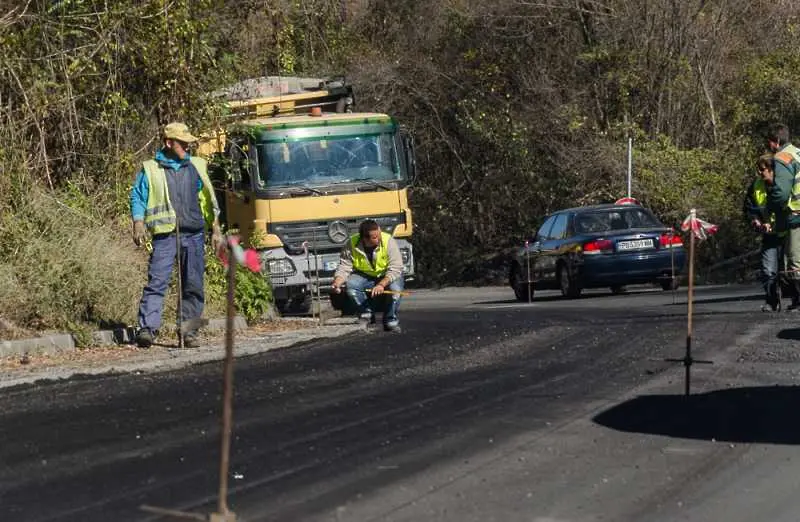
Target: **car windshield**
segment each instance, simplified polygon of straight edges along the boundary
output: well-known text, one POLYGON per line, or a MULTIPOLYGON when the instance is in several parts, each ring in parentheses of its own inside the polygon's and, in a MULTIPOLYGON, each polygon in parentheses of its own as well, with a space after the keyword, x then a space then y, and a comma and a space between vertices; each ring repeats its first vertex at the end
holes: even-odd
POLYGON ((393 135, 388 133, 383 134, 303 139, 305 140, 263 143, 257 144, 259 167, 258 189, 266 189, 273 187, 298 186, 318 186, 353 182, 357 183, 362 180, 371 185, 403 180, 397 157, 393 135))
POLYGON ((641 208, 621 209, 615 208, 609 210, 586 212, 578 214, 575 218, 575 229, 576 233, 591 233, 617 231, 622 231, 631 229, 659 227, 663 226, 650 212, 641 208))

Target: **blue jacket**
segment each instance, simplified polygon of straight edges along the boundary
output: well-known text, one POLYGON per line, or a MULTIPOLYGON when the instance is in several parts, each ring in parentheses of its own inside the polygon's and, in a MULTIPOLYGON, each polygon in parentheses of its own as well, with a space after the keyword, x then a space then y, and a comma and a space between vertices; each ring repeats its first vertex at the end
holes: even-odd
MULTIPOLYGON (((149 196, 149 185, 143 168, 138 173, 130 195, 130 209, 133 221, 143 221, 149 196)), ((178 170, 184 165, 189 162, 189 154, 182 160, 168 157, 161 149, 155 153, 155 160, 162 166, 169 169, 178 170)), ((198 179, 198 192, 202 191, 203 186, 202 181, 198 179)))

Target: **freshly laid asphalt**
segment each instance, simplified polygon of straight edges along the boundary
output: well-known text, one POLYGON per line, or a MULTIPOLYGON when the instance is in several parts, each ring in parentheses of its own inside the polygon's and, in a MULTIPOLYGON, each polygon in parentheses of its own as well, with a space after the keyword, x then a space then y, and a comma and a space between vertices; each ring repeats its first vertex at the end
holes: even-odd
MULTIPOLYGON (((402 305, 403 334, 355 331, 237 359, 236 388, 229 503, 241 520, 532 521, 538 522, 679 520, 790 521, 800 520, 800 497, 794 493, 800 483, 800 425, 795 414, 800 392, 795 383, 800 375, 800 314, 762 314, 757 287, 716 287, 697 290, 693 330, 694 356, 714 363, 693 366, 692 397, 683 397, 684 367, 664 360, 683 357, 686 337, 686 294, 639 289, 617 296, 596 290, 577 300, 564 300, 552 292, 538 293, 533 304, 516 303, 506 288, 471 288, 416 292, 402 305)), ((64 520, 166 520, 138 509, 144 504, 209 514, 217 508, 221 363, 208 362, 164 371, 103 375, 4 388, 0 407, 0 520, 29 521, 64 520)))

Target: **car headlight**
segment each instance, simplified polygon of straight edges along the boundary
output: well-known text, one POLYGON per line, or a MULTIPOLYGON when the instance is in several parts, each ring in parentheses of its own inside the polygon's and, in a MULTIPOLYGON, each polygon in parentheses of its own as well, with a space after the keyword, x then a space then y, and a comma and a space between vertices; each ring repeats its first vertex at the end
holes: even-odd
POLYGON ((273 276, 289 276, 296 273, 296 269, 291 259, 287 258, 278 258, 274 259, 266 259, 266 268, 269 274, 273 276))

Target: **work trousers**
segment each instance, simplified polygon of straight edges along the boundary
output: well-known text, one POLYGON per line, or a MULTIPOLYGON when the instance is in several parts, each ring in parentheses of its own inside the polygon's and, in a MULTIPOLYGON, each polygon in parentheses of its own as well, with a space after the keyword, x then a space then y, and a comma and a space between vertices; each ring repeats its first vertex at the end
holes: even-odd
POLYGON ((357 273, 352 273, 347 280, 347 293, 357 307, 360 314, 373 313, 379 308, 383 308, 383 323, 388 326, 396 326, 399 322, 397 315, 401 299, 399 292, 402 292, 404 288, 404 281, 402 275, 390 283, 386 290, 390 290, 399 293, 388 295, 383 295, 373 298, 368 295, 365 290, 373 288, 381 278, 373 278, 357 273), (379 300, 384 302, 380 304, 379 300))
POLYGON ((765 294, 767 304, 772 305, 777 305, 778 296, 779 272, 781 258, 783 254, 786 237, 780 236, 776 234, 762 234, 761 259, 761 278, 765 294))
MULTIPOLYGON (((139 308, 138 320, 141 328, 155 331, 161 326, 164 297, 169 285, 176 256, 177 245, 175 233, 155 235, 152 240, 153 248, 149 263, 148 282, 144 289, 139 308)), ((180 316, 183 322, 201 317, 204 307, 204 275, 205 269, 204 246, 204 232, 183 232, 179 233, 182 294, 180 316)))

